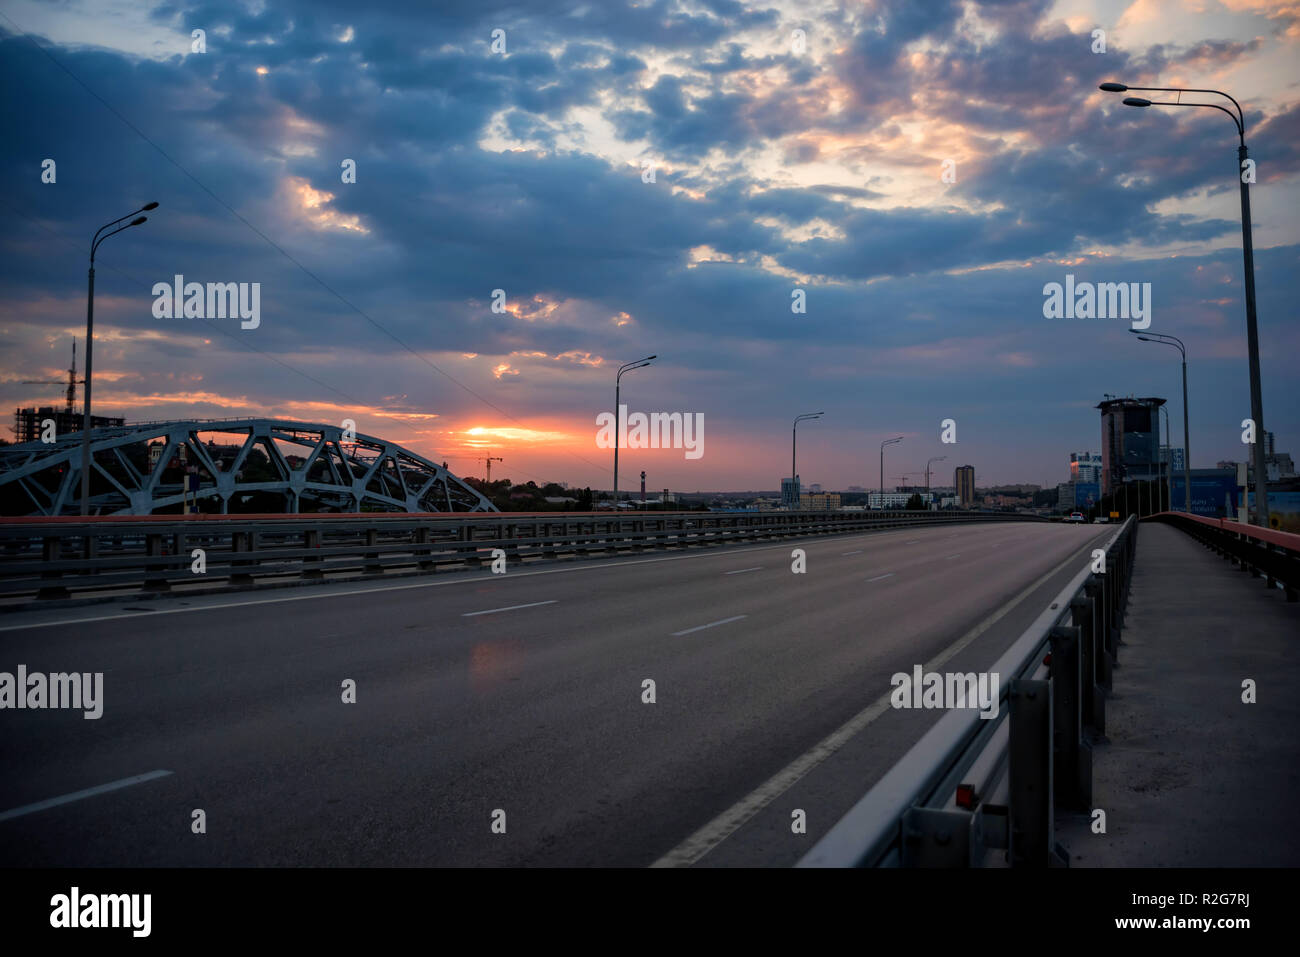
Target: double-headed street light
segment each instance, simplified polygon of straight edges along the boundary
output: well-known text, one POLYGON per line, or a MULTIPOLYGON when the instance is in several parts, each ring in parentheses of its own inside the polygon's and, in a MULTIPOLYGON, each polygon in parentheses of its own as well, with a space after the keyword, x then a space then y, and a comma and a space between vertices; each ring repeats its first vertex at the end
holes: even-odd
POLYGON ((1190 450, 1189 444, 1187 368, 1185 347, 1181 340, 1176 337, 1164 334, 1140 332, 1130 329, 1130 332, 1138 336, 1139 340, 1164 344, 1177 348, 1180 352, 1182 359, 1183 404, 1184 420, 1184 479, 1185 483, 1184 512, 1191 514, 1190 450))
POLYGON ((84 385, 83 431, 81 465, 80 515, 89 516, 89 493, 91 458, 91 434, 92 412, 93 312, 94 280, 95 276, 94 261, 98 246, 106 239, 129 228, 146 223, 147 217, 136 214, 158 208, 158 202, 150 202, 135 211, 109 223, 97 230, 92 240, 88 281, 87 330, 86 339, 86 361, 84 385), (123 225, 118 225, 132 216, 138 217, 123 225), (118 227, 107 233, 114 226, 118 227))
POLYGON ((797 508, 800 504, 798 495, 796 491, 797 481, 796 454, 797 430, 797 424, 801 421, 819 418, 825 414, 824 412, 798 415, 794 420, 792 431, 792 459, 791 494, 791 508, 797 508))
POLYGON ((880 479, 881 509, 885 510, 885 489, 883 481, 884 477, 883 464, 883 453, 885 446, 900 443, 904 438, 900 436, 895 438, 885 440, 881 443, 880 454, 880 479))
MULTIPOLYGON (((1255 524, 1267 527, 1269 520, 1265 458, 1263 443, 1262 394, 1260 375, 1249 188, 1244 172, 1249 157, 1244 138, 1244 114, 1237 100, 1222 91, 1202 89, 1130 87, 1122 83, 1106 82, 1098 87, 1104 92, 1175 92, 1179 97, 1174 101, 1155 101, 1140 97, 1125 97, 1124 105, 1136 107, 1163 106, 1185 106, 1211 108, 1225 113, 1232 119, 1239 135, 1238 162, 1236 173, 1239 184, 1242 219, 1244 273, 1251 403, 1251 417, 1254 423, 1256 439, 1253 450, 1256 508, 1255 524), (1233 104, 1235 112, 1220 104, 1181 101, 1182 93, 1201 93, 1222 96, 1233 104)), ((1190 513, 1190 482, 1187 491, 1188 509, 1190 513)))
POLYGON ((620 383, 622 374, 649 365, 658 355, 651 356, 625 364, 618 369, 616 376, 616 399, 615 403, 616 425, 614 440, 614 508, 617 513, 618 506, 618 455, 621 436, 621 422, 620 383))

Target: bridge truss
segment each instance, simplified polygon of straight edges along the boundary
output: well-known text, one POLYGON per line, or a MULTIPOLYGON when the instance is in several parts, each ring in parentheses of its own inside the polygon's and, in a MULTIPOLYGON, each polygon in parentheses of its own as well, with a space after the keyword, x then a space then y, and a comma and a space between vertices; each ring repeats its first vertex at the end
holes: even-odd
MULTIPOLYGON (((329 425, 274 419, 228 419, 151 422, 91 430, 90 511, 92 515, 180 513, 190 506, 204 512, 496 512, 490 501, 448 470, 395 443, 329 425)), ((50 443, 36 442, 0 447, 0 515, 79 515, 83 433, 71 431, 50 443)))

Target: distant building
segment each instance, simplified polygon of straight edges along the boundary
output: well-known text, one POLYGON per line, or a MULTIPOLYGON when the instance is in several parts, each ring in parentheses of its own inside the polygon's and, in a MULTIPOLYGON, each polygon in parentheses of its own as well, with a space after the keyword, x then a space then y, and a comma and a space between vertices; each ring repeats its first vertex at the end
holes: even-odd
POLYGON ((1102 456, 1088 452, 1070 453, 1070 481, 1079 483, 1096 484, 1100 483, 1103 464, 1102 456))
POLYGON ((815 494, 819 494, 823 492, 822 484, 818 483, 812 483, 809 487, 809 492, 815 494))
MULTIPOLYGON (((84 413, 71 411, 61 407, 46 406, 37 408, 21 408, 15 410, 14 440, 18 443, 41 441, 44 420, 53 420, 56 437, 81 431, 84 421, 84 413)), ((123 427, 125 419, 121 418, 98 416, 92 414, 92 428, 123 427)))
POLYGON ((954 481, 955 493, 962 507, 969 507, 975 503, 975 471, 972 465, 962 465, 955 470, 954 481))
POLYGON ((1185 468, 1185 450, 1181 447, 1169 449, 1169 459, 1171 471, 1182 472, 1185 468))
POLYGON ((800 483, 797 475, 793 479, 785 478, 781 479, 781 504, 783 508, 797 508, 800 498, 800 483))
POLYGON ((853 493, 860 493, 868 491, 863 487, 855 485, 849 485, 846 491, 853 493))
POLYGON ((838 510, 841 506, 841 496, 837 493, 803 493, 800 497, 800 508, 804 510, 822 511, 827 510, 838 510))
POLYGON ((1057 485, 1057 507, 1060 509, 1072 509, 1075 501, 1075 486, 1073 482, 1064 482, 1057 485))
POLYGON ((904 508, 913 495, 919 495, 925 507, 929 508, 930 503, 935 500, 933 494, 922 490, 918 492, 909 491, 905 492, 898 491, 885 493, 875 492, 870 493, 868 497, 868 507, 872 509, 899 510, 904 508))
POLYGON ((1101 413, 1102 458, 1101 493, 1106 496, 1123 483, 1142 480, 1155 480, 1161 477, 1158 410, 1167 400, 1153 397, 1141 398, 1108 398, 1097 406, 1101 413))

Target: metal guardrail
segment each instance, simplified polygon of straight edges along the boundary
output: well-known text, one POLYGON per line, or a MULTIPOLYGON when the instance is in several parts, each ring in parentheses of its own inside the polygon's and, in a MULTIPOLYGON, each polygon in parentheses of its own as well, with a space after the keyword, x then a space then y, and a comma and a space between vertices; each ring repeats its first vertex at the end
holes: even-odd
POLYGON ((985 719, 973 708, 951 708, 799 862, 799 867, 869 867, 1068 866, 1068 857, 1054 840, 1054 812, 1091 810, 1091 750, 1087 737, 1104 733, 1106 693, 1110 691, 1133 560, 1136 520, 1130 517, 1105 544, 1104 573, 1093 572, 1095 558, 1076 574, 1055 599, 989 670, 1000 677, 997 717, 985 719))
POLYGON ((1264 577, 1268 588, 1282 586, 1289 602, 1300 600, 1300 535, 1256 526, 1176 512, 1163 512, 1150 517, 1147 521, 1157 521, 1172 525, 1187 533, 1213 551, 1256 577, 1264 577))
POLYGON ((336 577, 427 573, 449 565, 476 566, 492 559, 493 549, 503 550, 509 562, 670 547, 679 548, 784 537, 843 533, 921 524, 960 524, 989 521, 1038 521, 1036 517, 1012 513, 954 512, 790 512, 730 513, 690 512, 640 513, 440 513, 420 514, 124 516, 4 519, 0 527, 0 598, 64 599, 86 594, 160 592, 201 582, 220 589, 336 577))

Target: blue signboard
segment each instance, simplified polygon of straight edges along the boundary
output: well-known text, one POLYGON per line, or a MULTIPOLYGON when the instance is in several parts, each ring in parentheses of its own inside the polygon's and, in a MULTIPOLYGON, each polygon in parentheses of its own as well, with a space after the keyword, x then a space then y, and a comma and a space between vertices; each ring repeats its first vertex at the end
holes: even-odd
POLYGON ((1100 500, 1100 488, 1098 483, 1074 483, 1075 492, 1074 507, 1078 509, 1088 508, 1100 500))
MULTIPOLYGON (((1235 518, 1237 495, 1236 472, 1223 470, 1194 470, 1191 477, 1192 489, 1191 509, 1193 514, 1214 518, 1223 517, 1235 518)), ((1183 473, 1175 473, 1172 477, 1172 504, 1177 511, 1183 507, 1185 485, 1183 473)))

